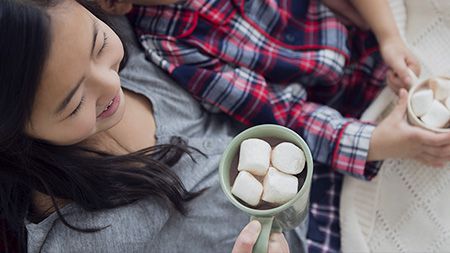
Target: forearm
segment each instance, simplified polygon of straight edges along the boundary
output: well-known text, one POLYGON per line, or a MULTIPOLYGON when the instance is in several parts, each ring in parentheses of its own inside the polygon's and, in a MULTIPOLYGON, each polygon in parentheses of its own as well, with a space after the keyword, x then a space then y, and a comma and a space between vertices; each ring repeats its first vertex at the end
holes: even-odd
POLYGON ((360 13, 368 24, 376 36, 380 45, 386 40, 401 36, 395 22, 395 20, 388 2, 387 0, 349 0, 360 13))

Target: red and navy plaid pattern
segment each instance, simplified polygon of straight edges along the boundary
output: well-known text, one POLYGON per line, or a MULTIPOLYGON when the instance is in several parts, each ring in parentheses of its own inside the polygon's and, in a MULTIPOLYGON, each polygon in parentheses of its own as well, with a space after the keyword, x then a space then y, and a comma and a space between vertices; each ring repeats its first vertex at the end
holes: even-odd
MULTIPOLYGON (((298 132, 308 144, 317 163, 323 165, 316 168, 323 171, 322 176, 336 177, 331 170, 369 180, 376 175, 378 168, 375 163, 367 163, 366 159, 373 126, 355 119, 378 93, 384 82, 386 68, 382 63, 375 39, 372 34, 342 25, 329 10, 318 1, 261 0, 189 0, 179 4, 151 7, 135 7, 129 16, 149 60, 159 66, 210 110, 223 112, 248 125, 271 123, 284 125, 298 132)), ((311 219, 315 219, 315 206, 312 202, 311 219)), ((338 199, 339 191, 329 196, 338 199)), ((336 204, 331 200, 327 205, 336 204)), ((338 217, 328 217, 337 221, 338 217)))

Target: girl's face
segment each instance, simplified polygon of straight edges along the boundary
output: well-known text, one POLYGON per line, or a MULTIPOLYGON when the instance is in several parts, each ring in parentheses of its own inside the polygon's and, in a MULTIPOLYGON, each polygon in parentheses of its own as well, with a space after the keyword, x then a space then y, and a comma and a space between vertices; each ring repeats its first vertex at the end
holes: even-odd
POLYGON ((122 44, 117 35, 105 24, 75 1, 65 0, 48 10, 51 21, 51 44, 48 58, 44 67, 42 79, 39 86, 33 108, 31 118, 26 130, 29 135, 36 138, 45 140, 58 145, 68 145, 78 143, 96 134, 112 127, 121 120, 125 109, 124 95, 120 85, 118 71, 124 52, 122 44))

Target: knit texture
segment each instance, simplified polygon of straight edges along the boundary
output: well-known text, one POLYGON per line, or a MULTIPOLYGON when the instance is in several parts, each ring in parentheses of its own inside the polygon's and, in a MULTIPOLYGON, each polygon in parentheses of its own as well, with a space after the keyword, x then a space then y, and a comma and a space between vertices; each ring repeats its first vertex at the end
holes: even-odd
MULTIPOLYGON (((450 164, 443 169, 435 169, 420 164, 414 161, 397 159, 384 162, 377 176, 373 181, 367 182, 348 177, 344 179, 341 199, 340 214, 342 252, 450 252, 450 203, 447 196, 450 191, 450 164)), ((450 38, 450 0, 389 0, 398 24, 404 38, 411 49, 421 61, 422 67, 421 80, 440 75, 450 76, 450 52, 448 45, 450 38)), ((390 90, 385 89, 362 116, 362 120, 378 121, 385 116, 394 105, 396 97, 390 90)))

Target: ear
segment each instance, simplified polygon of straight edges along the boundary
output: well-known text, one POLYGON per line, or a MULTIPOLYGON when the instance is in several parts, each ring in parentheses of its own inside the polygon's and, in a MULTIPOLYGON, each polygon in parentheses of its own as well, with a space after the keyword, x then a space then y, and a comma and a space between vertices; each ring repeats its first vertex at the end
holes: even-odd
POLYGON ((96 0, 100 7, 107 13, 113 15, 124 15, 129 12, 132 8, 132 4, 128 2, 124 2, 120 0, 96 0))

